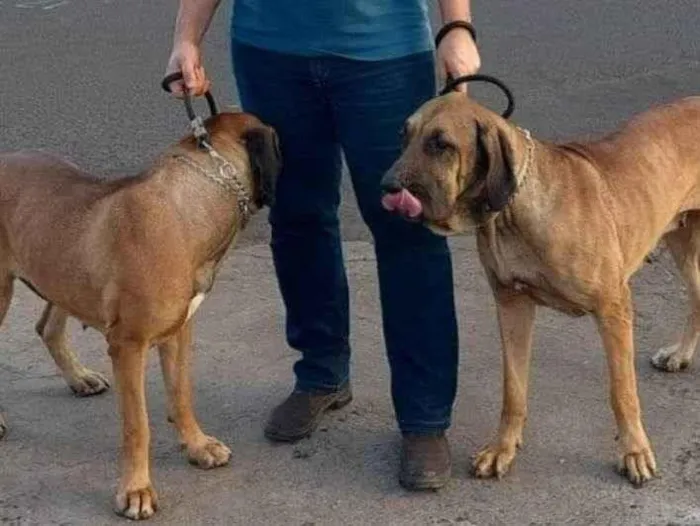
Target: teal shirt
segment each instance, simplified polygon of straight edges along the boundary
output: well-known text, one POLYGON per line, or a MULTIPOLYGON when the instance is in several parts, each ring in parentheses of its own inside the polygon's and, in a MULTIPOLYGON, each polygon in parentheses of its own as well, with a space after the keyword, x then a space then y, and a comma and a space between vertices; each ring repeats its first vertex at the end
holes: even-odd
POLYGON ((427 4, 427 0, 234 0, 231 28, 233 38, 242 43, 278 52, 307 56, 331 55, 362 60, 379 60, 395 58, 431 50, 433 46, 427 4))

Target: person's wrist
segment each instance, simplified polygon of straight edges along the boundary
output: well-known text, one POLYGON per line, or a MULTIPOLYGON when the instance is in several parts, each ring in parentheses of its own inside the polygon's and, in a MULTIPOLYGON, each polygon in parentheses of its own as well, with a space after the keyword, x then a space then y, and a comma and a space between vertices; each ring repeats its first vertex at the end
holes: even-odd
POLYGON ((475 44, 477 40, 477 34, 474 25, 469 21, 465 19, 454 19, 456 20, 446 21, 444 24, 439 30, 435 37, 435 48, 437 49, 446 36, 453 31, 466 31, 471 37, 475 44))
POLYGON ((190 49, 197 48, 199 44, 195 40, 191 38, 182 37, 174 40, 173 49, 176 50, 190 49))

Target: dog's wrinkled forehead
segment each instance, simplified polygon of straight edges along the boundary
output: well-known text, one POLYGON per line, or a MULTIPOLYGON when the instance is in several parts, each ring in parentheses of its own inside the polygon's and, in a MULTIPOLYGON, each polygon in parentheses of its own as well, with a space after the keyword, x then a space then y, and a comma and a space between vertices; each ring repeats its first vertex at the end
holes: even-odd
POLYGON ((475 120, 480 120, 487 117, 481 106, 471 100, 464 93, 452 93, 434 98, 425 103, 405 121, 405 131, 412 136, 439 131, 449 135, 454 134, 462 135, 466 129, 473 129, 475 120))
POLYGON ((261 121, 255 116, 249 113, 239 111, 235 112, 223 112, 208 119, 205 125, 213 133, 225 133, 237 136, 241 136, 249 129, 262 126, 261 121))

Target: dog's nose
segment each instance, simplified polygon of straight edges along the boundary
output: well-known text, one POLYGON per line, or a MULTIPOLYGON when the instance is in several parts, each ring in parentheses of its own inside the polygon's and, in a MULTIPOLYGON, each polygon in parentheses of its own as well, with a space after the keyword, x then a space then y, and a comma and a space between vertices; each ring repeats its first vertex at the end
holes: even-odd
POLYGON ((400 192, 403 188, 398 179, 393 173, 389 172, 383 178, 381 182, 381 189, 383 193, 394 194, 400 192))

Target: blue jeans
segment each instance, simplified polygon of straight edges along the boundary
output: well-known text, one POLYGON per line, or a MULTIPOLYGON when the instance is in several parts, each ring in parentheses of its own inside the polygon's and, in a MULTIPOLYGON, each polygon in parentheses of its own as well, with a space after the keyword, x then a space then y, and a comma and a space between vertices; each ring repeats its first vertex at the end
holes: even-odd
POLYGON ((302 354, 294 366, 297 388, 306 391, 334 391, 349 381, 349 294, 339 229, 338 207, 340 202, 341 150, 345 155, 360 212, 373 237, 377 261, 384 334, 391 373, 391 391, 399 427, 403 432, 430 433, 448 428, 457 385, 458 347, 451 258, 446 240, 435 235, 421 225, 409 223, 388 213, 381 207, 380 179, 400 153, 399 132, 405 119, 435 93, 433 58, 430 52, 384 61, 360 61, 336 57, 310 58, 273 52, 232 41, 233 65, 241 106, 278 130, 284 166, 277 183, 276 202, 270 213, 271 247, 278 280, 286 311, 286 333, 288 344, 302 354))

